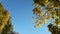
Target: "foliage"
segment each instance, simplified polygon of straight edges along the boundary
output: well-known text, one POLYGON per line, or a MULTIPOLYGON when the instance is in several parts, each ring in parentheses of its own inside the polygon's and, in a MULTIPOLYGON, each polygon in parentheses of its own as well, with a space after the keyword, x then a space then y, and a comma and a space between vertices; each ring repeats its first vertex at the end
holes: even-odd
MULTIPOLYGON (((53 22, 51 21, 51 23, 48 25, 49 26, 48 28, 51 29, 50 31, 53 30, 53 32, 56 31, 56 29, 53 30, 53 28, 56 26, 57 30, 59 30, 59 32, 57 31, 57 33, 55 33, 56 34, 60 32, 60 0, 33 0, 34 1, 34 6, 36 7, 33 10, 33 14, 37 16, 34 16, 35 19, 37 20, 35 21, 35 26, 34 27, 39 28, 39 27, 42 27, 43 24, 46 24, 48 20, 53 19, 54 21, 53 22), (51 27, 49 25, 52 25, 53 27, 51 27), (50 27, 50 28, 49 28, 50 27), (51 28, 52 28, 52 29, 51 28)), ((51 33, 54 34, 54 33, 51 33)))
POLYGON ((10 12, 3 7, 2 3, 0 3, 0 34, 15 34, 17 33, 13 32, 13 26, 11 22, 11 19, 10 12))

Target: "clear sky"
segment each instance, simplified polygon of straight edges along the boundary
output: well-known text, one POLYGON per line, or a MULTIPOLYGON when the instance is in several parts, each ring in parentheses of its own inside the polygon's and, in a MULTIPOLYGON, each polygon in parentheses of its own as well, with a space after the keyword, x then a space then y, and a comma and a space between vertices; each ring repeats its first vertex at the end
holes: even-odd
POLYGON ((33 15, 32 11, 34 7, 33 7, 32 3, 33 5, 33 0, 0 0, 1 3, 2 1, 2 3, 7 10, 9 10, 12 17, 12 22, 14 27, 14 31, 19 32, 21 34, 51 34, 48 29, 48 27, 47 29, 48 22, 47 25, 45 25, 41 28, 34 28, 34 23, 32 19, 32 15, 33 15))

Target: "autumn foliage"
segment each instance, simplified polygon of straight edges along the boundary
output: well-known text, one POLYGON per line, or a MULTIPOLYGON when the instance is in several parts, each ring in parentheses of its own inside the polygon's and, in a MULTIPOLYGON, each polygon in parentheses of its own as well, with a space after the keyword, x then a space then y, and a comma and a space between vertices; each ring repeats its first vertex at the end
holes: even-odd
POLYGON ((32 0, 35 2, 33 3, 35 7, 33 10, 33 14, 37 16, 34 16, 35 20, 35 26, 33 27, 37 28, 42 27, 45 23, 46 25, 47 21, 49 21, 50 20, 50 23, 48 26, 49 30, 52 34, 60 34, 59 31, 60 33, 60 0, 32 0), (51 21, 50 19, 53 19, 53 21, 51 21))
POLYGON ((6 10, 2 4, 1 2, 0 4, 0 34, 17 34, 19 33, 15 33, 13 30, 13 26, 11 22, 11 18, 10 13, 8 10, 6 10))

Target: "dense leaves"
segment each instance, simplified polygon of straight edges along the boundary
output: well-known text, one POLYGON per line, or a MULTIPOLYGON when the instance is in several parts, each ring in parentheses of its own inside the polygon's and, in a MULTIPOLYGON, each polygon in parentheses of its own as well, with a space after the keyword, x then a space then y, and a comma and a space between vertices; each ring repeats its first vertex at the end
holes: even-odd
POLYGON ((60 34, 59 32, 60 32, 60 0, 33 0, 34 1, 35 8, 33 9, 33 14, 37 16, 34 16, 35 19, 37 20, 35 21, 35 26, 33 26, 37 28, 37 27, 42 27, 43 25, 46 24, 48 20, 49 21, 49 19, 51 24, 48 25, 48 27, 52 34, 60 34), (51 21, 53 19, 53 21, 51 21), (57 28, 55 29, 55 28, 57 28), (58 29, 56 30, 56 29, 58 29), (51 19, 51 20, 50 19, 51 19), (59 31, 58 31, 59 30, 59 31), (55 33, 54 33, 55 32, 55 33))
POLYGON ((2 3, 0 3, 0 34, 19 34, 14 32, 13 31, 13 26, 11 22, 11 19, 10 12, 3 7, 2 3))
POLYGON ((7 23, 7 26, 6 24, 2 31, 2 34, 10 34, 13 30, 13 28, 12 24, 10 20, 12 18, 10 18, 7 23))
POLYGON ((49 30, 52 34, 60 34, 60 28, 57 27, 59 26, 53 26, 53 24, 49 24, 48 26, 49 30))

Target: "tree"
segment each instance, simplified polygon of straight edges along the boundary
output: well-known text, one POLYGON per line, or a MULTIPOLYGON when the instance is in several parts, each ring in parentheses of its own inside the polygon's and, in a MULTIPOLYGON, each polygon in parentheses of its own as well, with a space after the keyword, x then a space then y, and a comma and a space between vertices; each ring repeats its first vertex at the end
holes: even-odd
POLYGON ((13 34, 14 33, 15 34, 15 32, 13 32, 13 26, 11 22, 11 18, 10 13, 8 10, 6 10, 2 4, 1 2, 0 5, 0 34, 13 34))
POLYGON ((33 12, 33 14, 37 16, 34 16, 36 20, 35 22, 35 26, 33 26, 37 28, 38 26, 38 28, 41 27, 42 27, 42 25, 47 23, 48 20, 53 19, 53 22, 52 20, 48 26, 49 30, 52 34, 60 34, 59 31, 60 33, 60 0, 33 0, 34 2, 35 9, 34 7, 33 12))

